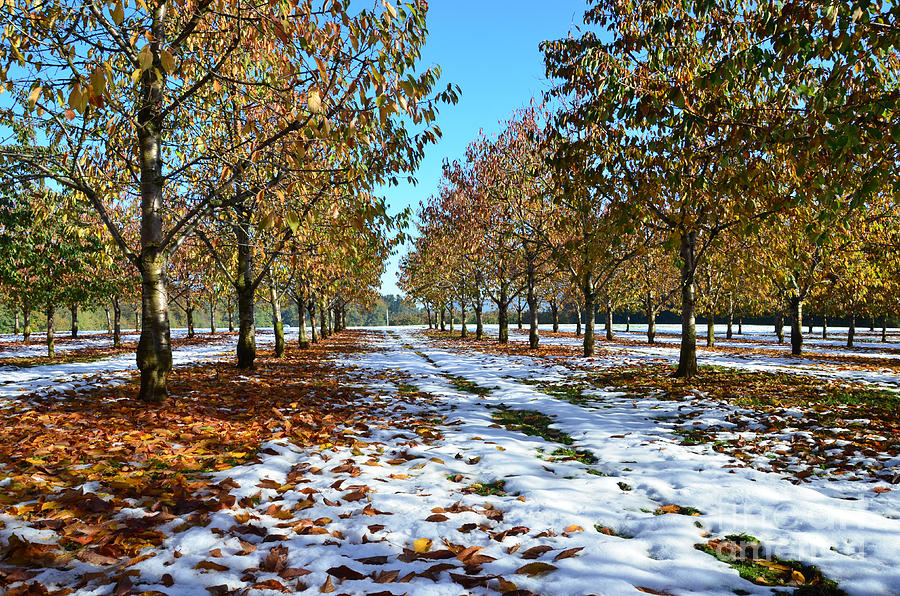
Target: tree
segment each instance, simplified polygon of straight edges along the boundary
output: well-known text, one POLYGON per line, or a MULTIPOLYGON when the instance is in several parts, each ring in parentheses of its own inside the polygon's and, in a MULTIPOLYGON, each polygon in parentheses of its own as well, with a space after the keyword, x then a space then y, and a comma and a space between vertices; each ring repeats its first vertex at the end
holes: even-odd
MULTIPOLYGON (((15 121, 39 130, 40 148, 8 143, 0 153, 4 177, 45 176, 70 189, 84 194, 142 278, 142 329, 137 358, 141 374, 141 400, 162 401, 167 395, 167 378, 172 365, 165 272, 168 258, 204 217, 248 196, 240 182, 259 155, 287 142, 303 147, 323 137, 346 140, 348 148, 359 141, 380 145, 391 155, 405 154, 404 165, 378 170, 375 179, 387 182, 416 163, 425 145, 434 140, 440 131, 432 127, 412 137, 404 126, 431 123, 436 113, 436 100, 456 101, 453 87, 428 99, 440 71, 432 67, 417 75, 413 71, 426 34, 424 0, 399 8, 385 2, 383 10, 351 13, 348 2, 250 3, 243 0, 202 0, 186 8, 171 0, 156 0, 127 7, 119 0, 93 0, 72 5, 12 3, 4 12, 9 24, 2 33, 7 61, 17 66, 2 70, 2 81, 19 101, 13 111, 15 121), (129 244, 109 214, 112 203, 133 201, 140 205, 140 246, 129 244), (215 123, 234 120, 236 111, 225 114, 222 106, 240 107, 240 133, 223 144, 215 123)), ((265 200, 268 188, 284 182, 277 174, 250 194, 265 200)))

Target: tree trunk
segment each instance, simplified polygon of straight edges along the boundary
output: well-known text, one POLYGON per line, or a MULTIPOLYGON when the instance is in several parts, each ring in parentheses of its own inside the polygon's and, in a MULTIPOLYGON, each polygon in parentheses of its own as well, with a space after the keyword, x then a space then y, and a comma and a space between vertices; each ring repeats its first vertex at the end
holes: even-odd
POLYGON ((594 356, 595 351, 595 336, 594 338, 595 322, 594 288, 590 273, 586 273, 582 283, 582 288, 584 303, 585 320, 583 346, 583 356, 588 357, 594 356))
POLYGON ((481 341, 484 335, 483 316, 483 303, 481 298, 479 298, 475 305, 476 334, 476 340, 481 341))
POLYGON ((576 316, 576 337, 581 337, 582 333, 582 314, 580 306, 580 303, 576 302, 574 304, 574 308, 576 316))
POLYGON ((656 328, 656 317, 657 313, 655 309, 651 308, 647 312, 648 319, 648 323, 647 336, 649 344, 655 344, 656 328))
POLYGON ((506 281, 501 281, 500 287, 499 298, 497 303, 498 309, 498 323, 499 327, 498 336, 498 344, 504 344, 508 343, 509 331, 509 305, 508 286, 506 281))
POLYGON ((301 349, 307 349, 309 346, 309 342, 307 338, 306 321, 306 304, 304 299, 300 297, 296 297, 296 301, 298 317, 298 344, 301 349))
POLYGON ((460 338, 467 338, 467 323, 466 318, 467 314, 465 302, 461 302, 460 305, 461 327, 460 338))
POLYGON ((427 318, 428 329, 431 330, 433 329, 431 311, 426 302, 425 307, 427 318))
POLYGON ((333 318, 333 308, 329 306, 326 310, 326 323, 328 334, 329 336, 335 333, 334 323, 333 318))
POLYGON ((26 345, 29 343, 31 332, 31 309, 28 305, 23 308, 23 341, 26 345))
MULTIPOLYGON (((18 336, 20 328, 19 319, 19 311, 17 307, 14 311, 14 336, 18 336)), ((108 312, 107 310, 107 314, 108 316, 108 312)))
POLYGON ((209 310, 210 330, 210 334, 213 335, 216 333, 215 312, 215 301, 211 300, 209 304, 209 310))
MULTIPOLYGON (((166 256, 149 250, 150 254, 141 257, 142 294, 141 299, 141 333, 137 351, 137 363, 141 373, 140 399, 146 402, 163 402, 167 397, 167 379, 172 367, 172 357, 166 281, 166 256)), ((146 212, 142 220, 142 242, 146 247, 150 242, 143 242, 146 232, 151 239, 157 236, 148 231, 146 212)))
POLYGON ((227 312, 228 332, 233 334, 234 330, 234 315, 233 304, 229 301, 227 312))
POLYGON ((238 324, 238 331, 239 335, 236 349, 237 361, 237 367, 241 369, 254 369, 256 353, 255 328, 255 298, 253 289, 241 275, 237 288, 238 324))
POLYGON ((882 316, 881 339, 882 342, 887 342, 887 335, 886 331, 887 325, 887 314, 883 315, 882 316))
POLYGON ((142 312, 138 310, 138 306, 136 304, 133 309, 134 319, 134 328, 135 332, 141 332, 141 320, 142 312))
POLYGON ((742 317, 739 317, 738 322, 738 335, 742 335, 743 334, 742 329, 742 317))
POLYGON ((54 319, 55 315, 55 310, 54 306, 48 304, 46 309, 47 325, 47 330, 46 335, 48 355, 49 359, 55 357, 55 342, 54 331, 55 323, 54 319))
POLYGON ((875 332, 876 318, 873 314, 871 317, 870 327, 869 332, 875 332))
POLYGON ((340 310, 341 327, 342 331, 347 329, 346 314, 346 305, 343 305, 340 310))
POLYGON ((827 339, 827 330, 828 326, 827 321, 827 315, 823 315, 822 337, 822 339, 827 339))
POLYGON ((803 300, 797 296, 792 296, 789 300, 790 307, 791 327, 791 351, 792 355, 798 356, 802 355, 803 341, 803 331, 802 327, 803 309, 803 300))
POLYGON ((529 349, 536 349, 539 344, 538 317, 538 308, 537 299, 535 291, 536 281, 536 271, 533 261, 529 261, 527 268, 527 293, 526 298, 529 309, 529 349))
POLYGON ((280 298, 274 284, 270 284, 269 292, 270 302, 272 309, 273 323, 275 338, 275 357, 279 358, 283 357, 285 349, 285 339, 284 328, 281 309, 280 298))
MULTIPOLYGON (((110 306, 103 306, 106 315, 107 329, 107 334, 112 336, 112 323, 110 310, 110 306)), ((15 322, 18 324, 18 321, 15 322)))
POLYGON ((320 298, 318 307, 319 307, 320 336, 323 340, 327 338, 329 334, 328 331, 328 327, 326 319, 326 311, 324 299, 320 298))
POLYGON ((726 338, 729 340, 733 338, 733 317, 734 313, 733 296, 729 292, 728 299, 727 323, 726 338))
POLYGON ((121 347, 121 308, 118 295, 114 295, 112 299, 113 317, 113 345, 115 349, 121 347))
POLYGON ((610 341, 614 339, 613 328, 613 311, 612 300, 608 298, 606 302, 605 323, 604 322, 605 330, 606 340, 610 341))
POLYGON ((626 311, 626 333, 630 333, 630 313, 626 311))
POLYGON ((552 329, 554 333, 559 333, 559 312, 558 305, 556 301, 550 301, 550 305, 552 322, 552 329))
POLYGON ((242 369, 254 369, 257 350, 255 336, 255 288, 253 284, 253 258, 251 242, 249 231, 251 229, 250 208, 247 204, 238 204, 235 208, 238 223, 233 227, 237 242, 237 272, 234 284, 237 296, 239 336, 236 349, 237 359, 237 368, 242 369))
POLYGON ((315 299, 311 299, 307 301, 307 309, 309 317, 311 341, 314 345, 318 343, 318 338, 316 329, 315 318, 315 299))
POLYGON ((809 319, 808 326, 808 334, 811 336, 813 333, 813 322, 812 315, 811 315, 807 318, 809 319))
POLYGON ((185 310, 186 314, 188 330, 187 337, 191 338, 195 337, 194 318, 193 316, 195 308, 189 300, 187 306, 185 310))
POLYGON ((707 330, 706 345, 708 347, 714 347, 715 343, 715 317, 711 312, 707 314, 706 321, 707 330))
POLYGON ((167 255, 164 249, 163 217, 165 199, 163 189, 162 159, 165 152, 162 145, 163 119, 162 109, 163 91, 166 87, 165 70, 158 67, 158 53, 166 44, 166 13, 169 3, 159 3, 151 8, 152 22, 148 37, 151 41, 149 47, 155 55, 156 67, 143 71, 137 94, 136 127, 138 139, 141 213, 140 234, 141 252, 137 263, 141 276, 141 335, 137 351, 137 363, 141 373, 140 399, 146 402, 163 402, 167 397, 167 379, 172 367, 172 357, 166 281, 167 255))
POLYGON ((517 327, 520 332, 523 328, 522 313, 523 309, 522 307, 521 296, 517 297, 517 327))
POLYGON ((856 330, 856 313, 850 315, 850 325, 848 330, 847 343, 847 347, 850 348, 854 347, 855 334, 856 330))
POLYGON ((442 305, 440 309, 439 317, 439 321, 440 331, 446 331, 445 314, 446 316, 446 306, 442 305))
POLYGON ((449 305, 449 330, 452 334, 454 331, 454 314, 455 312, 452 300, 449 305))
POLYGON ((71 338, 77 338, 79 329, 79 322, 78 318, 79 310, 78 305, 74 305, 70 307, 71 323, 71 338))
POLYGON ((696 348, 695 303, 694 281, 696 241, 696 232, 682 233, 681 239, 680 254, 682 259, 681 278, 682 316, 681 345, 679 359, 679 364, 673 376, 683 378, 690 378, 696 375, 698 370, 696 348))
POLYGON ((784 340, 784 314, 779 310, 776 314, 775 327, 775 332, 778 340, 778 344, 783 344, 784 340))

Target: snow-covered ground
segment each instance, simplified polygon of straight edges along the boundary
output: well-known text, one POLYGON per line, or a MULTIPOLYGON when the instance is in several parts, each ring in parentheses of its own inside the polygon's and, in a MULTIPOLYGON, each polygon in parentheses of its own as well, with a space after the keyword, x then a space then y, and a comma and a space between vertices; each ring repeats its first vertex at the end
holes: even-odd
MULTIPOLYGON (((137 370, 135 355, 131 352, 86 362, 76 362, 35 366, 30 367, 0 366, 0 409, 11 404, 7 399, 31 392, 50 393, 89 388, 96 385, 120 383, 137 370)), ((237 340, 235 335, 224 335, 208 342, 173 347, 173 362, 174 366, 226 358, 234 354, 237 340)), ((84 337, 59 345, 67 349, 111 347, 111 339, 104 337, 93 337, 89 334, 84 337)), ((18 349, 0 353, 0 357, 47 355, 45 346, 22 346, 18 349), (31 353, 36 349, 39 353, 31 353)), ((266 347, 275 343, 272 329, 257 329, 256 339, 259 346, 266 347)), ((186 338, 186 329, 173 329, 171 335, 173 339, 186 338)), ((297 330, 285 329, 286 341, 297 340, 297 330)), ((139 336, 130 334, 123 337, 123 341, 137 340, 139 336)), ((209 330, 197 328, 196 333, 203 333, 209 330)), ((42 334, 35 337, 43 339, 42 334)))
MULTIPOLYGON (((186 522, 179 516, 161 528, 170 536, 129 569, 134 591, 188 595, 250 589, 251 594, 311 593, 448 595, 498 593, 516 588, 549 595, 662 593, 679 595, 772 594, 772 589, 741 579, 736 571, 693 546, 727 535, 745 533, 759 538, 774 555, 816 565, 851 596, 900 594, 900 493, 885 483, 824 477, 795 485, 790 475, 759 470, 705 445, 683 445, 668 421, 698 408, 704 425, 720 423, 741 410, 727 405, 631 398, 612 388, 591 390, 589 403, 579 405, 556 399, 523 381, 564 381, 576 373, 552 360, 447 348, 411 328, 390 328, 377 334, 376 350, 344 357, 336 365, 356 367, 368 389, 381 394, 374 404, 388 418, 374 418, 355 446, 308 449, 285 439, 267 442, 260 461, 216 473, 213 479, 239 502, 209 514, 209 523, 175 531, 186 522), (497 425, 491 415, 502 408, 535 410, 553 418, 553 428, 572 436, 573 448, 593 452, 596 462, 552 461, 551 453, 561 445, 497 425), (466 487, 502 482, 505 495, 480 496, 466 487), (673 505, 695 508, 700 515, 655 514, 660 508, 673 505), (481 395, 461 390, 451 379, 460 377, 483 388, 481 395)), ((893 373, 838 369, 834 363, 809 364, 755 355, 749 358, 701 352, 701 363, 838 376, 896 385, 900 382, 893 373)), ((131 355, 92 363, 92 372, 42 368, 47 377, 16 380, 0 370, 0 381, 12 391, 40 389, 75 377, 90 383, 107 381, 131 355)), ((598 367, 674 359, 677 346, 604 346, 591 365, 598 367)), ((98 571, 94 565, 75 561, 71 568, 45 571, 33 578, 50 587, 67 587, 82 573, 98 571)), ((234 338, 212 345, 177 349, 179 361, 232 357, 234 338)), ((0 543, 16 532, 41 539, 12 516, 0 515, 0 543)), ((78 590, 77 594, 110 594, 113 586, 99 578, 78 590)), ((576 338, 544 337, 542 342, 578 345, 576 338)), ((870 465, 898 468, 900 461, 873 460, 870 465)), ((133 509, 122 514, 139 517, 147 513, 133 509)), ((272 338, 261 332, 261 344, 272 338)))

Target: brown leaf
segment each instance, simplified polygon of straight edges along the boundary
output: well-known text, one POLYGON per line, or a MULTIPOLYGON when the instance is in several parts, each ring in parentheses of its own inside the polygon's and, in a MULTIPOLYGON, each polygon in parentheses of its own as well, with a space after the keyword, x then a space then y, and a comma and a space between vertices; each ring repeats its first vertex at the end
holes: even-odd
POLYGON ((563 551, 556 555, 553 560, 554 562, 560 560, 577 556, 580 551, 584 549, 584 547, 575 547, 563 551))
POLYGON ((399 575, 399 570, 388 570, 379 572, 374 578, 373 581, 376 583, 391 583, 396 581, 399 575))
POLYGON ((552 547, 544 545, 540 545, 528 549, 521 554, 522 558, 527 560, 536 559, 545 553, 552 550, 552 547))
POLYGON ((230 569, 228 566, 220 564, 210 561, 204 560, 195 565, 194 569, 206 570, 215 571, 226 571, 230 569))
POLYGON ((516 574, 526 575, 530 577, 539 577, 556 570, 557 567, 547 563, 539 562, 534 562, 521 567, 514 572, 516 574))
POLYGON ((333 583, 331 576, 328 576, 326 580, 323 584, 319 589, 319 593, 328 593, 335 592, 336 588, 333 583))
POLYGON ((440 514, 432 514, 425 519, 426 522, 443 522, 449 519, 446 515, 440 514))
POLYGON ((341 566, 328 569, 327 573, 342 580, 358 580, 363 579, 367 576, 344 565, 341 565, 341 566))
POLYGON ((272 547, 264 560, 261 564, 260 567, 263 571, 277 573, 285 568, 288 554, 288 547, 281 545, 272 547))

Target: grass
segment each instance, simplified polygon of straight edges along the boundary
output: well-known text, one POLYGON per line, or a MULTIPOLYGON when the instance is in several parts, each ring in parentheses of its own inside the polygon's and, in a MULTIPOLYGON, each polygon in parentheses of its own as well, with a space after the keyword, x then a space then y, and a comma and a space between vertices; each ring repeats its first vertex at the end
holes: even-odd
POLYGON ((653 513, 656 516, 668 514, 676 514, 690 516, 698 516, 703 515, 701 511, 693 507, 688 506, 670 505, 658 507, 653 513))
POLYGON ((553 421, 550 417, 538 411, 510 409, 504 406, 499 406, 492 415, 493 420, 507 429, 521 432, 530 436, 538 436, 548 441, 559 443, 566 445, 572 445, 574 441, 571 436, 564 432, 550 427, 553 421))
POLYGON ((610 536, 614 536, 625 539, 631 539, 634 537, 631 535, 624 534, 606 526, 602 526, 601 524, 595 524, 594 527, 597 532, 610 536))
POLYGON ((586 385, 573 383, 567 384, 562 384, 542 381, 528 380, 521 381, 526 384, 535 386, 542 392, 555 398, 570 402, 576 405, 583 405, 592 400, 583 395, 584 390, 590 388, 586 385))
POLYGON ((413 394, 418 392, 420 390, 415 385, 407 383, 401 383, 398 387, 398 393, 405 395, 413 394))
POLYGON ((796 587, 795 596, 846 596, 834 581, 826 578, 818 568, 795 560, 783 559, 766 553, 762 543, 754 537, 746 534, 727 535, 722 539, 711 540, 704 544, 696 544, 695 548, 706 553, 727 564, 737 571, 742 578, 755 584, 776 587, 796 587))
POLYGON ((485 483, 475 483, 464 489, 463 492, 476 494, 480 496, 506 496, 506 493, 504 489, 505 480, 496 480, 496 481, 485 483))
POLYGON ((594 454, 586 450, 580 451, 570 447, 561 447, 554 450, 548 460, 552 462, 559 461, 569 461, 574 460, 589 465, 597 462, 598 460, 594 454))
POLYGON ((448 374, 443 375, 449 380, 454 387, 461 391, 481 396, 485 396, 491 392, 491 389, 483 387, 465 378, 448 374))

